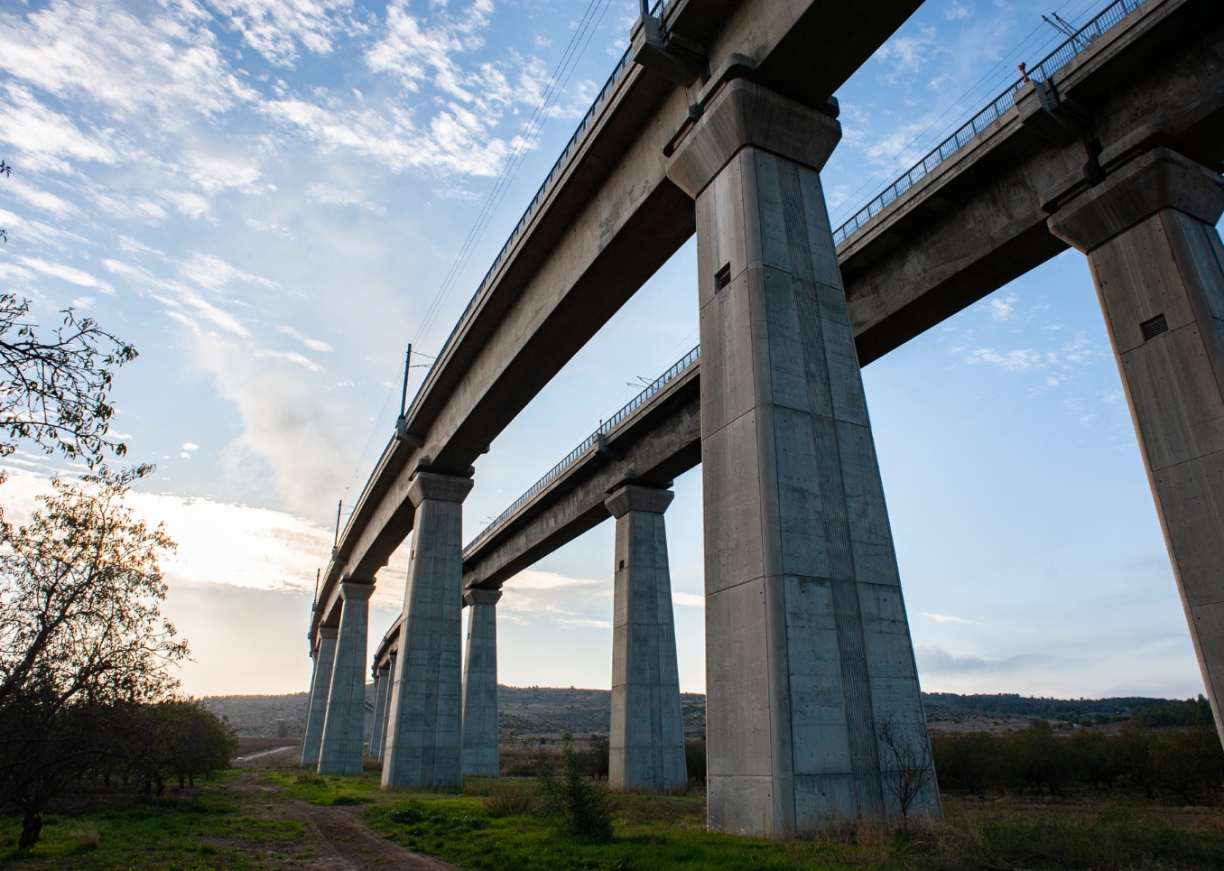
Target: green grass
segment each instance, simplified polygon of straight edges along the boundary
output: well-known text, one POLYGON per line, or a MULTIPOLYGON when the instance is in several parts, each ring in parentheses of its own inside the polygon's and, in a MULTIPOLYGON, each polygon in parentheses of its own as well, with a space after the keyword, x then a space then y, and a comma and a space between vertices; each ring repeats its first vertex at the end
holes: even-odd
POLYGON ((226 794, 223 785, 186 798, 146 799, 122 798, 108 807, 73 816, 46 815, 40 841, 28 854, 15 847, 20 833, 20 817, 0 817, 0 867, 21 867, 89 869, 171 868, 176 869, 258 869, 266 867, 265 857, 273 853, 293 851, 305 828, 293 821, 261 819, 226 794))

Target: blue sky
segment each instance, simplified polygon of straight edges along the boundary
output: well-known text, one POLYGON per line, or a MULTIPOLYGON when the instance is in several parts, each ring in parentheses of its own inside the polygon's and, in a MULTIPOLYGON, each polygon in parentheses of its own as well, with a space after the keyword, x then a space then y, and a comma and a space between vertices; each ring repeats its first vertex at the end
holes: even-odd
MULTIPOLYGON (((392 428, 404 343, 433 354, 626 44, 636 2, 253 0, 145 3, 0 0, 0 154, 16 168, 0 185, 2 286, 30 297, 40 319, 72 304, 136 345, 142 356, 117 378, 118 429, 136 461, 156 461, 160 471, 134 500, 145 515, 164 521, 182 547, 165 565, 172 588, 166 607, 196 653, 182 675, 189 693, 284 692, 304 689, 310 672, 304 635, 316 569, 326 562, 337 499, 353 501, 392 428), (425 316, 507 161, 519 166, 432 324, 425 316), (544 100, 543 127, 529 125, 544 100)), ((1202 686, 1085 259, 1070 251, 863 370, 924 689, 1057 695, 1194 695, 1202 686)), ((1060 38, 1039 17, 1045 11, 1081 23, 1105 5, 1097 0, 1036 3, 930 1, 839 91, 844 137, 823 175, 833 220, 843 219, 1014 78, 1016 62, 1039 60, 1060 38)), ((477 465, 476 486, 464 509, 468 539, 622 403, 697 342, 694 248, 690 242, 636 295, 496 441, 477 465)), ((612 526, 606 523, 509 583, 499 611, 501 680, 518 685, 610 685, 612 526)), ((699 469, 678 480, 667 518, 684 689, 704 688, 699 469)), ((22 512, 55 464, 23 452, 0 499, 22 512)), ((380 576, 371 634, 380 635, 399 609, 405 564, 398 554, 380 576)))

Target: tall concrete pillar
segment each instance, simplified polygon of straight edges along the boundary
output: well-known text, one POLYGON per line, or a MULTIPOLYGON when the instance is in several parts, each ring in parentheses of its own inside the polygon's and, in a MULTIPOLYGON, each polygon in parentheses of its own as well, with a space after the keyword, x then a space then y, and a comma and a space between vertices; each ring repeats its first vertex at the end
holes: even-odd
POLYGON ((372 584, 346 582, 341 584, 342 608, 318 762, 318 773, 332 775, 361 774, 364 763, 365 671, 368 627, 368 601, 374 589, 372 584))
POLYGON ((382 718, 380 730, 377 736, 378 758, 385 760, 388 725, 391 715, 391 708, 394 677, 396 673, 396 665, 397 657, 394 651, 389 655, 389 667, 386 677, 386 697, 384 714, 382 718))
POLYGON ((467 776, 499 777, 497 655, 496 626, 496 604, 502 595, 500 590, 468 589, 463 596, 470 609, 463 679, 462 727, 462 773, 467 776))
POLYGON ((674 495, 668 490, 625 485, 604 502, 616 520, 615 547, 612 698, 609 746, 609 788, 625 790, 669 791, 686 788, 687 780, 674 625, 664 515, 674 495))
POLYGON ((330 686, 336 645, 337 629, 329 627, 321 627, 314 659, 314 666, 309 703, 301 750, 300 761, 303 766, 315 766, 318 761, 330 686))
POLYGON ((369 742, 369 755, 374 759, 380 758, 381 752, 381 745, 378 740, 381 736, 383 723, 386 717, 390 686, 390 671, 389 666, 376 669, 375 680, 375 705, 369 742))
POLYGON ((383 787, 461 786, 461 655, 462 563, 461 544, 462 502, 474 484, 470 479, 420 472, 413 478, 408 495, 416 509, 415 522, 398 655, 395 668, 382 779, 383 787))
POLYGON ((1050 231, 1086 254, 1104 314, 1205 685, 1220 735, 1224 736, 1221 703, 1224 699, 1224 268, 1224 247, 1214 226, 1224 211, 1224 183, 1219 174, 1167 149, 1159 147, 1112 171, 1104 182, 1075 199, 1049 219, 1050 231))
POLYGON ((907 814, 938 815, 941 811, 896 559, 849 318, 818 172, 841 135, 836 120, 739 79, 725 86, 677 148, 667 175, 696 199, 702 360, 701 396, 707 651, 708 820, 711 829, 782 838, 815 831, 836 820, 899 815, 909 771, 920 775, 907 814))

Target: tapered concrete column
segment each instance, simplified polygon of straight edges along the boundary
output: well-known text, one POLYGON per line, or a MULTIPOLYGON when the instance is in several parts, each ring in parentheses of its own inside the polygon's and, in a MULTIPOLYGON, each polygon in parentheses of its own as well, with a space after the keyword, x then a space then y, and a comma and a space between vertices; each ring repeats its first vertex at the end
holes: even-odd
POLYGON ((1086 253, 1109 331, 1174 572, 1219 733, 1224 736, 1221 703, 1224 698, 1224 268, 1224 247, 1214 226, 1224 210, 1224 182, 1217 173, 1161 147, 1126 164, 1049 219, 1051 232, 1086 253))
POLYGON ((469 589, 463 594, 470 611, 463 678, 462 730, 462 773, 467 776, 499 777, 497 658, 496 625, 496 604, 502 595, 500 590, 469 589))
POLYGON ((393 682, 396 671, 396 655, 393 651, 389 657, 389 667, 386 674, 385 683, 385 689, 386 695, 384 713, 375 739, 378 752, 377 758, 384 759, 386 752, 386 741, 392 698, 393 682))
POLYGON ((337 629, 328 627, 321 627, 315 653, 310 698, 303 738, 300 761, 303 766, 313 766, 317 764, 325 719, 336 645, 337 629))
POLYGON ((927 773, 908 809, 910 816, 940 812, 914 658, 856 352, 818 172, 840 136, 840 126, 830 118, 739 79, 726 86, 679 145, 667 174, 696 199, 702 363, 701 392, 707 655, 708 824, 712 829, 780 838, 815 831, 837 819, 899 815, 900 768, 927 773), (898 754, 880 736, 886 723, 898 754))
POLYGON ((414 477, 408 495, 416 509, 412 548, 405 595, 404 615, 394 676, 382 782, 383 787, 461 786, 461 656, 462 563, 461 546, 462 502, 474 484, 471 479, 421 472, 414 477))
POLYGON ((388 666, 377 670, 375 678, 375 705, 369 742, 369 755, 374 759, 380 758, 381 752, 381 745, 378 740, 382 734, 390 692, 390 668, 388 666))
POLYGON ((318 763, 318 773, 323 774, 361 774, 364 762, 365 672, 368 626, 368 601, 374 589, 372 584, 341 583, 342 608, 318 763))
POLYGON ((687 779, 674 624, 664 514, 674 495, 670 491, 629 485, 616 491, 604 504, 616 519, 615 550, 612 695, 609 746, 609 788, 624 790, 668 791, 685 788, 687 779))

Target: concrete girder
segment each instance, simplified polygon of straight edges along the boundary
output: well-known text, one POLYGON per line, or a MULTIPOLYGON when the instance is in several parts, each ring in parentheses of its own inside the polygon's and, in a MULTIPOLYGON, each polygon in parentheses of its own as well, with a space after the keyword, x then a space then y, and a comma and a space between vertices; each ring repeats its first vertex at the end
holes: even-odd
MULTIPOLYGON (((663 147, 684 123, 700 82, 687 90, 636 66, 622 76, 483 294, 457 326, 408 413, 405 441, 391 441, 363 493, 327 569, 312 632, 335 612, 329 606, 342 575, 368 582, 412 530, 413 510, 406 499, 407 481, 419 465, 445 474, 464 474, 477 457, 552 377, 695 231, 692 201, 667 179, 663 147)), ((748 46, 754 69, 747 71, 785 94, 820 105, 918 8, 921 0, 882 0, 868 17, 828 0, 743 0, 737 3, 687 0, 669 10, 665 19, 679 33, 698 34, 713 68, 748 46), (837 20, 836 30, 821 24, 837 20)))

